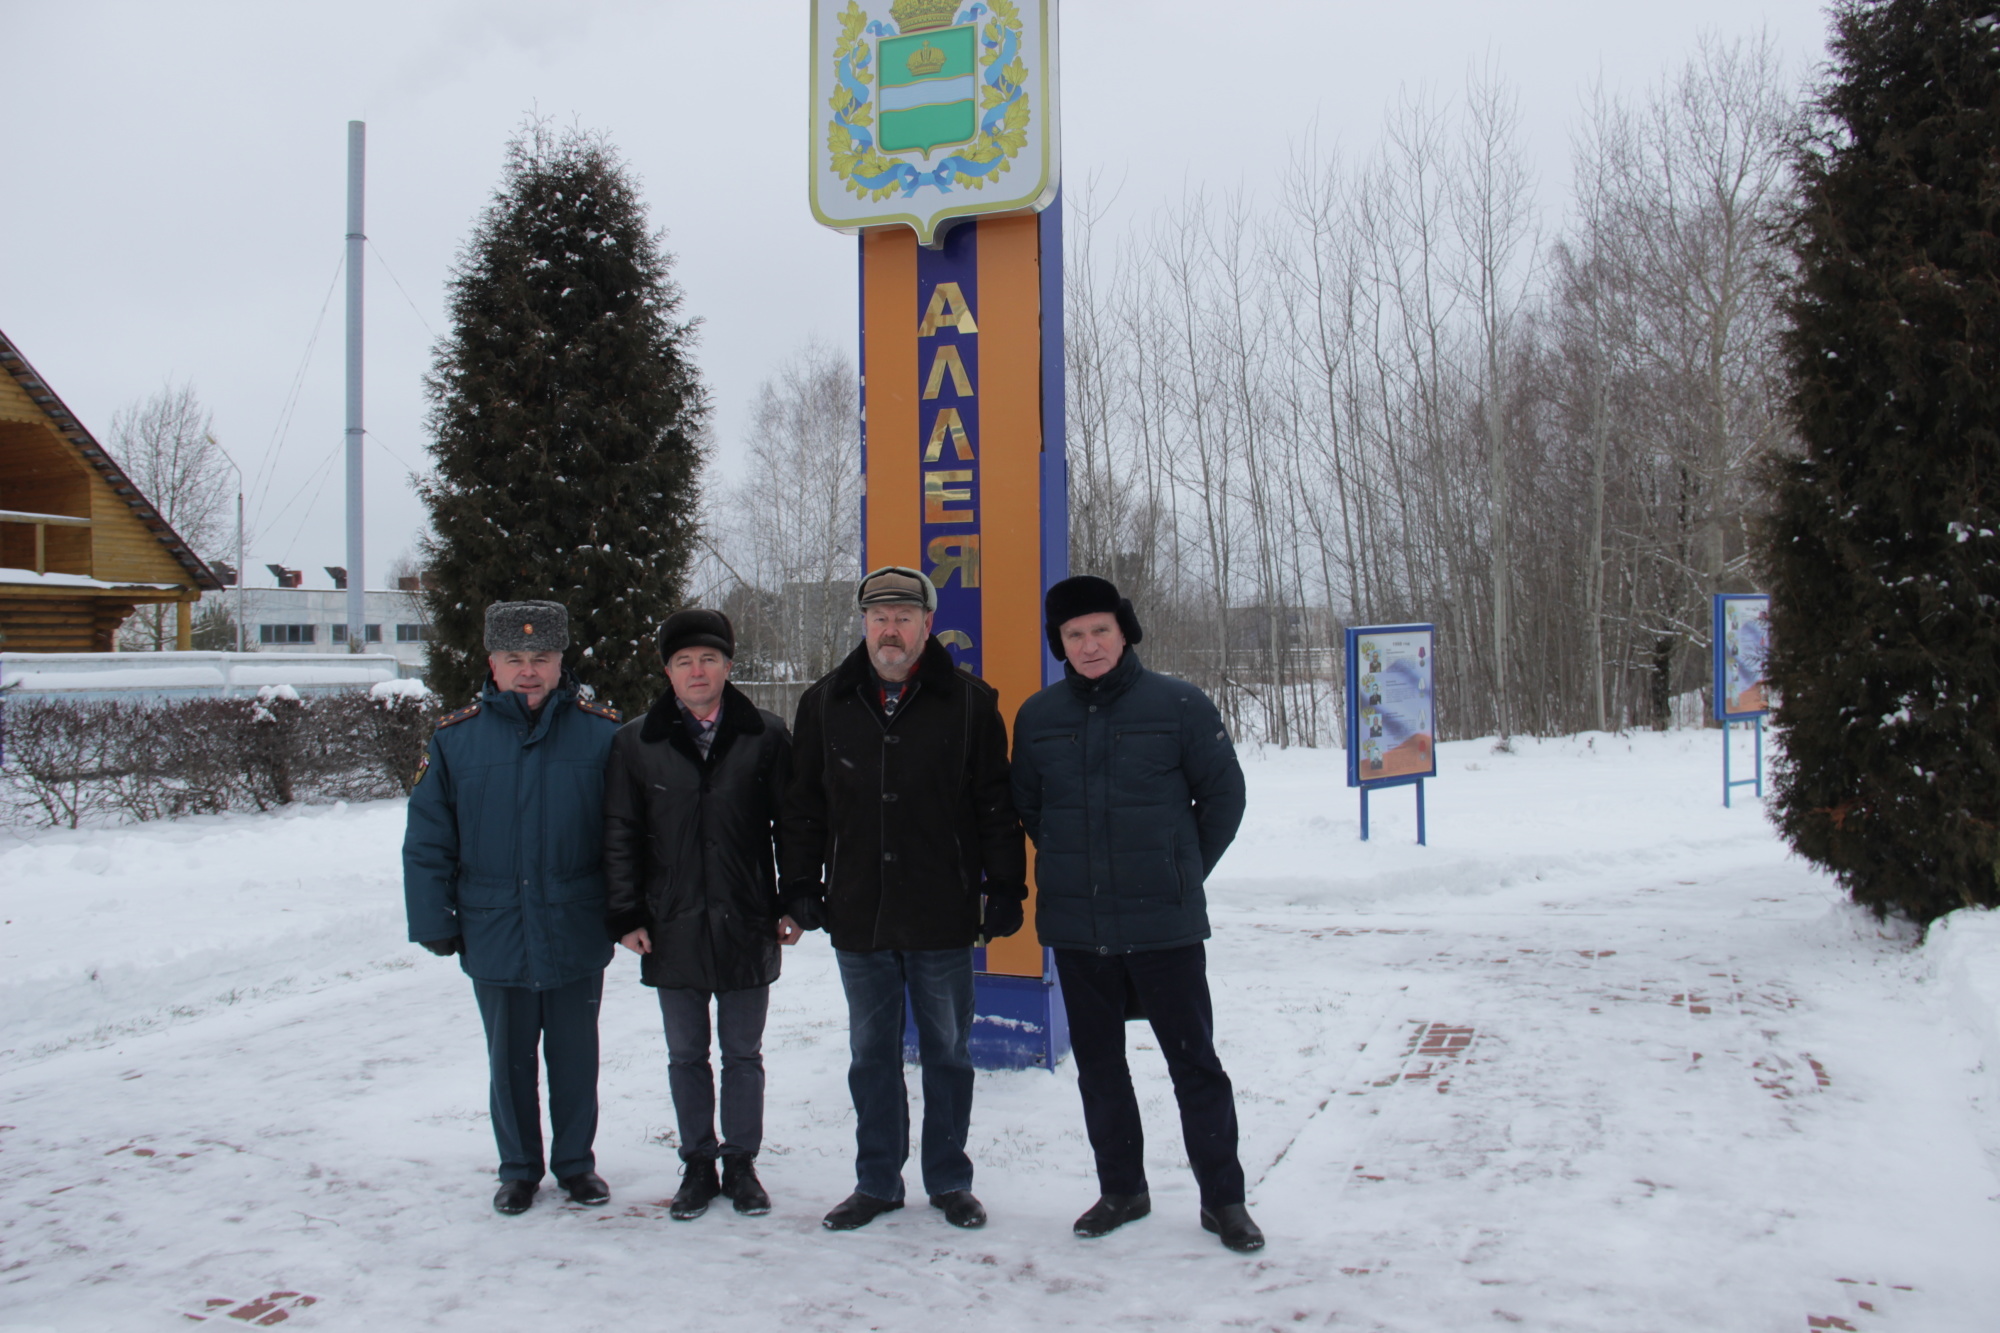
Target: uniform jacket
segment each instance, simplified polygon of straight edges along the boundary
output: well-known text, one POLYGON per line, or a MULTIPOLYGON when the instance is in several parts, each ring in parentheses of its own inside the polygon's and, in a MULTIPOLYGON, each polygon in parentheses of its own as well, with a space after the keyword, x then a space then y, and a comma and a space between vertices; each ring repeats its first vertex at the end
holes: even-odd
POLYGON ((1116 667, 1094 682, 1068 668, 1066 678, 1024 702, 1016 719, 1012 771, 1013 801, 1036 848, 1037 930, 1044 945, 1106 953, 1175 948, 1209 937, 1204 883, 1235 836, 1245 810, 1245 782, 1231 742, 1212 702, 1201 690, 1183 681, 1146 670, 1129 646, 1116 667))
POLYGON ((720 992, 766 986, 779 977, 778 895, 773 853, 775 830, 790 769, 790 737, 779 717, 760 710, 733 685, 727 685, 707 758, 703 758, 671 689, 640 719, 621 728, 612 744, 605 781, 604 856, 609 933, 615 940, 642 926, 648 930, 652 951, 641 959, 641 978, 647 985, 720 992))
POLYGON ((780 837, 785 899, 822 899, 833 945, 849 951, 969 948, 980 930, 982 893, 1025 897, 1025 845, 1009 796, 1005 729, 993 687, 954 666, 947 650, 933 637, 926 644, 912 678, 915 690, 887 720, 870 697, 876 687, 864 644, 801 697, 794 728, 793 773, 780 837))
POLYGON ((603 767, 619 723, 616 711, 580 699, 575 679, 566 672, 537 715, 531 715, 520 695, 487 685, 476 704, 440 720, 409 803, 403 855, 409 939, 421 942, 463 937, 462 967, 475 981, 545 990, 581 979, 606 967, 613 951, 604 933, 605 897, 601 850, 603 767))

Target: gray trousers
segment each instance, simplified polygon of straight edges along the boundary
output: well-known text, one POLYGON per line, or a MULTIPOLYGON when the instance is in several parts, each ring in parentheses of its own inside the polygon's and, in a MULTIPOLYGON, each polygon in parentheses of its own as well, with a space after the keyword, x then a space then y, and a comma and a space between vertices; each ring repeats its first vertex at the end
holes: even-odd
POLYGON ((692 989, 662 987, 657 990, 669 1056, 669 1086, 677 1118, 681 1158, 690 1161, 737 1154, 754 1156, 761 1147, 765 1074, 760 1047, 769 1005, 769 986, 715 993, 692 989), (716 1139, 716 1087, 710 1060, 710 998, 715 1002, 715 1031, 722 1059, 720 1109, 722 1138, 716 1139))

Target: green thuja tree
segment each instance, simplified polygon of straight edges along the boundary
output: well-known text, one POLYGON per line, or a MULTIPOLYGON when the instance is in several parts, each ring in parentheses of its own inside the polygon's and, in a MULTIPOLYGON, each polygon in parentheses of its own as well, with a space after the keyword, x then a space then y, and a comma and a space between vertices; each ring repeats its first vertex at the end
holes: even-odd
POLYGON ((1775 817, 1802 855, 1831 871, 1858 903, 1924 924, 1959 907, 2000 904, 1995 862, 2000 856, 2000 17, 1992 0, 1846 0, 1834 9, 1833 59, 1797 153, 1800 194, 1793 235, 1798 265, 1788 345, 1801 454, 1780 464, 1761 554, 1773 599, 1771 679, 1785 754, 1776 771, 1775 817))
POLYGON ((681 293, 670 278, 671 258, 649 226, 633 178, 603 136, 573 131, 559 134, 536 122, 510 144, 503 180, 458 258, 448 286, 452 331, 440 343, 427 385, 434 471, 417 485, 431 520, 423 551, 431 578, 426 597, 434 634, 428 649, 427 683, 453 706, 472 698, 485 681, 484 612, 494 602, 546 598, 569 609, 571 645, 564 662, 601 698, 629 713, 646 708, 660 688, 653 629, 680 601, 695 538, 706 396, 690 358, 693 322, 680 317, 681 293))

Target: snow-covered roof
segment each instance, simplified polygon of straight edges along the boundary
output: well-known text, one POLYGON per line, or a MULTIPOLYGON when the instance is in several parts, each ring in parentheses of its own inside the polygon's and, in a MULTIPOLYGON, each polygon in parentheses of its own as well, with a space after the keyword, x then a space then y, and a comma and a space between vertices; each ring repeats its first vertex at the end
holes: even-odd
POLYGON ((379 685, 400 686, 400 663, 390 654, 304 654, 201 652, 130 652, 122 653, 0 653, 0 687, 15 697, 28 694, 100 695, 235 694, 276 686, 315 689, 368 689, 379 685))
POLYGON ((28 569, 0 567, 0 584, 39 586, 55 588, 111 590, 136 589, 176 591, 181 585, 167 583, 108 582, 81 575, 51 572, 41 573, 28 569))

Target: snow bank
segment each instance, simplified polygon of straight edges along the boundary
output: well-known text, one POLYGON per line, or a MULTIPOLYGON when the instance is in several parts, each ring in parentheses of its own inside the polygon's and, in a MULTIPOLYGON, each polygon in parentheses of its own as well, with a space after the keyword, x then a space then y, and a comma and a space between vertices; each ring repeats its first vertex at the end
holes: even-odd
MULTIPOLYGON (((2000 912, 1963 908, 1935 922, 1928 933, 1924 953, 1956 1019, 1977 1041, 1975 1072, 1982 1076, 1981 1100, 1987 1111, 2000 1110, 2000 912)), ((2000 1130, 1988 1131, 1991 1148, 2000 1152, 2000 1130)))
POLYGON ((379 682, 371 686, 369 692, 371 697, 380 700, 392 700, 408 698, 423 704, 437 697, 419 678, 402 678, 393 680, 379 682))

